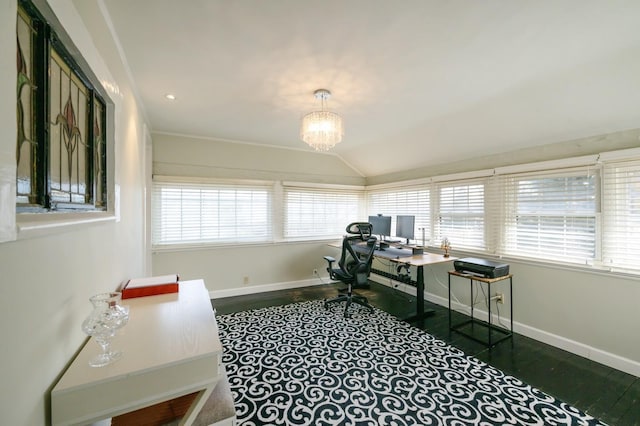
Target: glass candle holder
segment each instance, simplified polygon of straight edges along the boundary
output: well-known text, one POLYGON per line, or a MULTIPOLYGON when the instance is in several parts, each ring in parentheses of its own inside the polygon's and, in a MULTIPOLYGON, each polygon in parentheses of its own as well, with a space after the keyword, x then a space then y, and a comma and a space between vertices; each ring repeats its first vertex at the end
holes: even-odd
POLYGON ((89 365, 93 367, 99 367, 107 365, 121 358, 123 352, 111 350, 111 342, 117 330, 128 323, 129 313, 128 307, 121 305, 121 293, 117 292, 109 292, 95 295, 89 299, 93 306, 93 310, 86 319, 82 322, 82 330, 88 335, 92 337, 101 348, 101 352, 89 361, 89 365))

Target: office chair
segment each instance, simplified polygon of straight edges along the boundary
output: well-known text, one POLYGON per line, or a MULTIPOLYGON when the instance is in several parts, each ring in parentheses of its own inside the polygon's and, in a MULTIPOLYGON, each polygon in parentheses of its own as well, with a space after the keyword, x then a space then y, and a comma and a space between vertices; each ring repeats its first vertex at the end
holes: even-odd
POLYGON ((367 283, 371 268, 377 238, 371 235, 372 229, 372 224, 365 222, 355 222, 348 225, 346 229, 347 234, 343 238, 341 253, 341 257, 338 263, 338 268, 334 268, 333 265, 336 260, 330 256, 323 256, 328 263, 327 270, 331 279, 341 281, 347 285, 346 294, 341 294, 337 297, 329 300, 325 300, 324 306, 328 309, 329 304, 345 301, 346 303, 344 313, 345 319, 350 317, 348 310, 352 302, 364 306, 371 311, 374 309, 368 303, 367 298, 353 293, 353 289, 354 285, 362 286, 367 283))

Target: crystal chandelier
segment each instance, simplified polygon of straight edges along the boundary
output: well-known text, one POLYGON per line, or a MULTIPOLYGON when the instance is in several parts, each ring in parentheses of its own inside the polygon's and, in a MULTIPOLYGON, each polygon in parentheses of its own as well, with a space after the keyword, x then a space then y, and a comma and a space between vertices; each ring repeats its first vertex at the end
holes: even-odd
POLYGON ((301 133, 301 139, 317 151, 327 151, 332 148, 338 143, 340 143, 344 134, 342 117, 332 112, 325 110, 325 102, 331 95, 330 91, 323 89, 319 89, 314 92, 315 97, 321 101, 321 111, 316 111, 308 113, 302 118, 301 133))

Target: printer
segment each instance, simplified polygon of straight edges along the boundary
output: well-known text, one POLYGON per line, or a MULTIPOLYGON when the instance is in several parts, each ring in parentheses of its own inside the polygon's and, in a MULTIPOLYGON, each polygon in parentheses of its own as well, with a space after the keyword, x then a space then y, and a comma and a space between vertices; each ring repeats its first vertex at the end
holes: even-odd
POLYGON ((509 264, 495 262, 489 260, 469 257, 460 259, 454 261, 454 267, 457 272, 462 273, 466 273, 487 278, 498 278, 509 274, 509 264))

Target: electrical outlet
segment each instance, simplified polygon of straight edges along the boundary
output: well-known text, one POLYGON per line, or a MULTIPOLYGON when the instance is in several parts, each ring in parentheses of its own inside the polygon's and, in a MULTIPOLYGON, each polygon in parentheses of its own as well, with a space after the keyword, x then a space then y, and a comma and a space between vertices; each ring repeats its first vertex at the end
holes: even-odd
POLYGON ((317 276, 318 275, 318 271, 317 269, 313 269, 313 276, 317 276))
POLYGON ((499 303, 503 304, 504 302, 504 294, 502 293, 497 293, 496 296, 496 302, 499 303))
POLYGON ((243 281, 244 285, 250 284, 249 283, 249 276, 244 276, 243 281))

